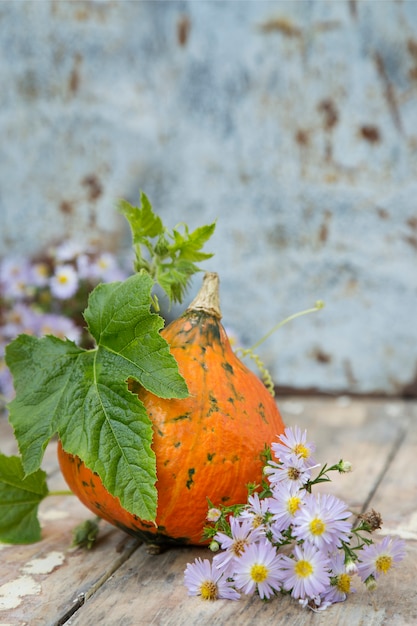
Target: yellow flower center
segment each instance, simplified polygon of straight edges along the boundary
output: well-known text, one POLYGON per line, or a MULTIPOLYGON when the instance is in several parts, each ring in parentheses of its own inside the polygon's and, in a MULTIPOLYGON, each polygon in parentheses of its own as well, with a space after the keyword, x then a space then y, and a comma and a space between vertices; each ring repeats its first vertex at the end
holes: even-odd
POLYGON ((293 467, 289 467, 288 470, 287 475, 290 480, 298 480, 298 479, 300 476, 300 472, 297 468, 293 467))
POLYGON ((68 282, 68 278, 67 275, 63 274, 60 274, 58 277, 58 281, 59 283, 64 285, 68 282))
POLYGON ((301 560, 296 563, 295 568, 295 573, 298 577, 303 578, 305 578, 309 576, 313 573, 313 568, 310 562, 305 560, 301 560))
POLYGON ((350 586, 351 578, 349 574, 345 573, 344 573, 342 574, 341 574, 337 577, 336 586, 338 590, 342 593, 346 593, 346 594, 350 592, 350 586))
POLYGON ((233 544, 231 549, 235 555, 235 556, 240 557, 244 550, 247 545, 247 540, 243 539, 236 539, 233 544))
POLYGON ((300 507, 301 500, 300 498, 296 496, 291 496, 287 501, 287 511, 293 516, 300 507))
POLYGON ((295 454, 305 459, 309 457, 310 453, 309 449, 301 443, 299 443, 295 445, 293 450, 295 454))
POLYGON ((202 599, 207 600, 216 600, 217 598, 217 591, 218 593, 217 585, 212 581, 209 580, 205 581, 201 584, 200 589, 202 599))
POLYGON ((376 570, 380 573, 387 573, 390 568, 391 568, 392 562, 392 557, 387 555, 380 555, 376 560, 376 570))
POLYGON ((326 526, 322 520, 318 518, 314 518, 310 523, 309 527, 310 527, 311 534, 315 536, 319 536, 323 534, 326 528, 326 526))
POLYGON ((252 580, 256 582, 256 583, 260 583, 264 581, 268 576, 268 570, 266 566, 262 564, 254 564, 251 568, 250 573, 252 580))
POLYGON ((253 517, 252 522, 252 526, 255 528, 259 527, 263 522, 263 518, 262 515, 258 514, 255 514, 253 517))

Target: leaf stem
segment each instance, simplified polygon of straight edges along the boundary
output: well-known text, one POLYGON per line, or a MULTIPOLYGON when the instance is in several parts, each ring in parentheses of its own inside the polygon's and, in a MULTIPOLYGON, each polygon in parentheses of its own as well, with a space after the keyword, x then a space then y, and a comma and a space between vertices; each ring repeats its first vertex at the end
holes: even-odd
POLYGON ((72 491, 68 490, 56 490, 52 491, 49 491, 47 495, 48 496, 67 496, 71 495, 71 496, 75 495, 72 491))

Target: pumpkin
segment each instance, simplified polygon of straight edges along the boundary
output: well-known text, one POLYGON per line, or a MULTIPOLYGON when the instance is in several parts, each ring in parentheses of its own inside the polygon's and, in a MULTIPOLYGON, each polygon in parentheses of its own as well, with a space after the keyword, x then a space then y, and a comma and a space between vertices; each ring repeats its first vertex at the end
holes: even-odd
POLYGON ((260 379, 237 358, 221 323, 217 273, 206 273, 201 290, 184 314, 161 331, 188 386, 190 396, 184 399, 160 399, 131 380, 129 387, 143 401, 153 425, 154 434, 152 446, 156 456, 158 503, 156 523, 144 521, 124 510, 119 501, 105 490, 98 476, 89 470, 79 458, 67 454, 59 444, 58 451, 61 470, 70 488, 90 510, 102 518, 132 534, 152 543, 180 543, 201 545, 203 528, 206 523, 209 497, 214 506, 242 503, 247 500, 247 483, 259 483, 262 479, 262 452, 285 428, 275 401, 260 379))

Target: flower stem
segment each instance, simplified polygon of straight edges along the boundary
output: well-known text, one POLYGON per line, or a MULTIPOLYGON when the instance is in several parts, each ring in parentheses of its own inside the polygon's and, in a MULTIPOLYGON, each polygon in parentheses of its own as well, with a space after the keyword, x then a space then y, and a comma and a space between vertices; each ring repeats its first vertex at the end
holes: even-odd
POLYGON ((301 316, 315 312, 321 310, 324 306, 324 302, 320 300, 316 302, 314 307, 301 311, 291 315, 280 322, 276 325, 265 335, 252 346, 250 350, 253 350, 266 341, 274 332, 287 323, 301 316))
POLYGON ((50 496, 73 496, 74 494, 72 491, 68 490, 55 490, 53 491, 49 491, 47 495, 50 496))

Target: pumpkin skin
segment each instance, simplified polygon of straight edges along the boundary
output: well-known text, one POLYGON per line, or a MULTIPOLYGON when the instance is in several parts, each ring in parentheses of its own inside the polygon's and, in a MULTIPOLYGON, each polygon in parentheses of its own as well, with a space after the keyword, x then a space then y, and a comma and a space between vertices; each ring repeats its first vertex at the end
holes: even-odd
POLYGON ((234 353, 220 319, 221 315, 218 303, 218 274, 207 273, 200 293, 184 314, 160 332, 168 343, 191 395, 184 399, 160 399, 131 380, 129 387, 143 401, 153 425, 154 435, 152 447, 156 455, 158 502, 156 523, 144 521, 122 509, 119 500, 106 491, 98 476, 89 470, 80 459, 67 454, 59 443, 58 456, 62 472, 70 488, 90 510, 99 516, 130 533, 153 543, 179 543, 202 545, 202 533, 208 509, 208 497, 215 507, 222 504, 230 505, 247 501, 247 483, 259 483, 262 479, 262 450, 284 432, 284 425, 275 401, 258 377, 242 363, 234 353))

